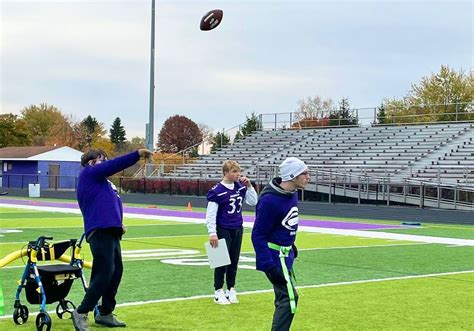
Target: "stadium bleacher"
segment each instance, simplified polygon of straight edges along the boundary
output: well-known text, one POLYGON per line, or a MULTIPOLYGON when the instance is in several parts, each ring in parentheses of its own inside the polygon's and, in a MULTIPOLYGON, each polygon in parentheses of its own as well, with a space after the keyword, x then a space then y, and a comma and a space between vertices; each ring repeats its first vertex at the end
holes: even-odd
POLYGON ((200 157, 195 163, 181 166, 172 173, 164 175, 168 177, 187 179, 203 178, 208 179, 221 179, 221 164, 226 159, 236 159, 244 169, 243 173, 253 178, 257 175, 258 167, 266 165, 277 165, 288 156, 296 156, 305 161, 310 168, 361 175, 390 177, 396 179, 416 178, 440 182, 459 183, 474 183, 474 123, 448 123, 438 124, 391 126, 343 127, 290 130, 278 130, 258 131, 212 154, 200 157))

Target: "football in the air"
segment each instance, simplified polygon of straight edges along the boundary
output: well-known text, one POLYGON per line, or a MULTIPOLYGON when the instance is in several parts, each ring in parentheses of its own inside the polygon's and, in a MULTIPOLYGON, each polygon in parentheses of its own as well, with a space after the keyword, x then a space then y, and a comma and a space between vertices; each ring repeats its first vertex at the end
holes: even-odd
POLYGON ((221 23, 223 16, 223 11, 219 9, 214 9, 205 14, 202 18, 200 24, 200 29, 203 31, 207 31, 211 30, 215 28, 221 23))

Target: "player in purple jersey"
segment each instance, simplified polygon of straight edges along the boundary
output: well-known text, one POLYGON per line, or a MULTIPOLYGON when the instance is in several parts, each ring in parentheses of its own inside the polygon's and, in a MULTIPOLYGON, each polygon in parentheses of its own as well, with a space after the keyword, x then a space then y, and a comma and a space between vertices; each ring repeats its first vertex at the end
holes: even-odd
POLYGON ((250 180, 240 174, 241 169, 238 163, 229 159, 223 163, 223 180, 210 189, 207 196, 208 202, 206 213, 206 220, 209 236, 209 242, 212 247, 218 247, 218 239, 225 239, 229 254, 231 264, 226 266, 216 268, 214 272, 215 304, 223 304, 238 303, 237 295, 235 285, 237 270, 242 242, 243 228, 242 208, 243 202, 252 206, 256 206, 258 198, 256 191, 252 186, 250 180), (224 277, 225 277, 227 288, 226 292, 224 292, 224 277))
POLYGON ((274 178, 261 192, 256 210, 256 217, 252 233, 252 241, 256 254, 256 269, 264 272, 274 288, 275 298, 275 311, 273 317, 272 330, 279 331, 285 331, 289 330, 297 307, 298 295, 294 287, 293 262, 297 255, 297 250, 294 244, 298 227, 298 198, 297 189, 304 189, 310 179, 308 169, 304 162, 294 157, 289 157, 283 161, 280 167, 281 177, 274 178))

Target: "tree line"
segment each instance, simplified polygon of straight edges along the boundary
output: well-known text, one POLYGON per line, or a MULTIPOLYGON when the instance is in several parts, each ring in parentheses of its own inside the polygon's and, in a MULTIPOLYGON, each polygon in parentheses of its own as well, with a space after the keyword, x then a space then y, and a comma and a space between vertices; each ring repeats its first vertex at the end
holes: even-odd
MULTIPOLYGON (((144 138, 137 137, 127 140, 125 129, 119 117, 115 118, 109 130, 105 130, 105 125, 90 115, 76 122, 69 116, 64 114, 55 106, 44 103, 26 107, 17 115, 11 113, 0 115, 0 147, 15 146, 68 146, 83 151, 92 148, 101 148, 112 156, 144 147, 144 138)), ((420 83, 412 85, 408 93, 401 98, 385 98, 377 110, 377 117, 374 124, 407 123, 407 118, 412 122, 424 122, 462 120, 474 120, 474 110, 472 104, 474 93, 474 81, 472 72, 456 71, 443 64, 439 72, 423 78, 420 83), (432 105, 439 105, 434 110, 432 105)), ((198 155, 198 146, 203 142, 211 146, 211 152, 230 144, 231 138, 226 132, 213 133, 212 129, 205 124, 197 124, 186 116, 174 115, 165 121, 159 133, 156 148, 163 153, 173 154, 186 150, 187 155, 193 157, 198 155)), ((348 98, 344 97, 337 104, 331 99, 322 99, 319 95, 298 100, 297 106, 291 128, 355 125, 360 121, 356 114, 350 107, 348 98)), ((253 112, 239 128, 233 140, 238 140, 258 130, 261 124, 257 115, 253 112)))
POLYGON ((0 147, 17 146, 68 146, 83 151, 92 148, 99 148, 113 155, 142 147, 144 144, 144 139, 139 137, 135 137, 128 141, 124 127, 122 126, 120 118, 115 119, 109 131, 108 137, 103 123, 99 122, 96 118, 89 115, 80 121, 77 122, 73 121, 72 117, 64 114, 55 106, 43 103, 38 105, 31 105, 25 108, 17 115, 11 113, 0 115, 0 147))
MULTIPOLYGON (((381 104, 376 108, 376 117, 372 124, 422 123, 427 122, 459 121, 474 120, 474 110, 472 105, 474 94, 474 79, 473 72, 456 71, 446 65, 442 65, 439 72, 422 78, 418 84, 412 84, 410 90, 402 98, 384 98, 381 104)), ((295 121, 291 123, 291 128, 330 126, 355 125, 360 122, 356 112, 349 107, 349 99, 345 97, 337 104, 330 98, 323 100, 319 95, 299 100, 295 115, 295 121)))

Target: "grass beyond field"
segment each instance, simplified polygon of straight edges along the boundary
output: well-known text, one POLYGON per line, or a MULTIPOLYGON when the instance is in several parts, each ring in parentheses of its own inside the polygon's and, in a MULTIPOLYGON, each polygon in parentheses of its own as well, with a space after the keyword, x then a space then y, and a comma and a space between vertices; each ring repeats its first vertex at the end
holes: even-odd
MULTIPOLYGON (((337 329, 378 330, 382 329, 399 330, 460 330, 473 328, 474 319, 474 247, 326 234, 298 232, 297 244, 300 254, 295 266, 301 296, 298 311, 291 330, 322 330, 337 329)), ((273 307, 273 295, 270 284, 262 273, 255 271, 254 254, 250 239, 250 231, 246 229, 238 278, 239 304, 224 307, 215 305, 211 298, 213 273, 207 264, 203 245, 207 238, 205 225, 159 220, 126 218, 128 231, 122 242, 124 261, 124 274, 117 298, 119 305, 115 313, 129 325, 128 330, 270 330, 273 307)), ((82 233, 82 219, 80 215, 63 213, 0 207, 0 228, 20 231, 0 234, 0 258, 42 235, 54 236, 53 242, 65 239, 79 238, 82 233)), ((426 225, 416 229, 377 230, 387 232, 469 239, 474 238, 474 227, 426 225)), ((20 259, 0 270, 7 316, 12 314, 17 280, 21 277, 24 267, 20 259)), ((30 313, 30 318, 25 325, 15 327, 11 318, 0 318, 0 330, 34 330, 34 314, 30 313)), ((76 281, 68 298, 78 305, 84 293, 80 281, 76 281)), ((60 320, 52 312, 53 330, 71 330, 71 320, 60 320)), ((37 311, 37 305, 28 304, 22 293, 22 302, 30 308, 30 312, 37 311)), ((90 260, 91 255, 86 244, 83 251, 86 259, 90 260)), ((57 308, 55 303, 47 306, 50 312, 57 308)), ((84 270, 88 280, 90 270, 84 270)))

